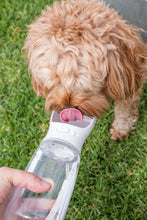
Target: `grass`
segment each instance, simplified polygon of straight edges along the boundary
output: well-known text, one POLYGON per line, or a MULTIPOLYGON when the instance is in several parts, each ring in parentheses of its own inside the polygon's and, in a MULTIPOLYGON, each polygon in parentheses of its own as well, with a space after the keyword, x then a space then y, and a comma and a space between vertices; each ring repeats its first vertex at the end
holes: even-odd
MULTIPOLYGON (((74 191, 66 216, 65 220, 143 220, 147 219, 146 205, 147 203, 147 162, 146 158, 147 154, 147 109, 144 107, 147 106, 147 87, 144 87, 144 91, 140 104, 140 116, 136 126, 136 130, 132 131, 130 137, 122 141, 116 142, 110 139, 109 129, 113 118, 113 108, 109 110, 101 120, 97 120, 96 126, 84 145, 82 151, 80 169, 74 191)), ((49 117, 44 110, 44 102, 43 98, 37 98, 32 89, 30 77, 29 77, 22 49, 27 29, 26 25, 30 24, 40 12, 50 1, 43 0, 41 1, 27 0, 23 1, 19 0, 0 0, 0 6, 1 10, 0 17, 0 41, 1 45, 0 50, 0 166, 7 166, 15 168, 24 169, 36 148, 45 135, 48 129, 49 117)))

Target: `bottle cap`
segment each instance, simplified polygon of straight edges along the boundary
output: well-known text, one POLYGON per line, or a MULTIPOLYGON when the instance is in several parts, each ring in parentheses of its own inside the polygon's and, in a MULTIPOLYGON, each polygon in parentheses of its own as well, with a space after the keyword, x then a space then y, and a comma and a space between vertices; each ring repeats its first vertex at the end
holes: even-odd
POLYGON ((96 120, 96 118, 94 117, 90 118, 90 117, 84 115, 82 121, 82 122, 79 120, 66 122, 66 123, 61 120, 60 116, 60 112, 57 112, 53 111, 51 116, 49 129, 47 134, 43 141, 48 140, 56 140, 64 142, 69 144, 77 148, 78 151, 81 152, 82 147, 85 141, 91 132, 95 124, 96 120))

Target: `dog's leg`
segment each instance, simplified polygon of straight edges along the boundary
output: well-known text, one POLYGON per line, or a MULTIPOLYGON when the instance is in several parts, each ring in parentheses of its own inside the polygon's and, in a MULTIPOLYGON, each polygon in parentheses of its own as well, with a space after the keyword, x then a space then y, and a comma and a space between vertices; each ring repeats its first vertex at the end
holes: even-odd
POLYGON ((119 100, 115 101, 115 110, 114 108, 115 114, 115 118, 110 130, 111 138, 115 140, 120 139, 122 139, 129 135, 129 131, 135 129, 134 124, 138 119, 139 111, 138 112, 138 107, 140 99, 141 93, 142 93, 142 89, 140 89, 131 97, 126 98, 128 99, 123 100, 119 100))

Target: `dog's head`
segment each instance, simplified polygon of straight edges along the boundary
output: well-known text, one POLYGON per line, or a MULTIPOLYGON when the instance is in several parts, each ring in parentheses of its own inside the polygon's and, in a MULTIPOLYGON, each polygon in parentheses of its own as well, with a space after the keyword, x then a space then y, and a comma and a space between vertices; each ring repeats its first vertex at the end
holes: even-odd
POLYGON ((100 2, 86 1, 63 1, 63 3, 55 2, 52 7, 47 7, 47 10, 43 12, 40 18, 30 26, 29 32, 25 42, 25 48, 27 53, 29 70, 32 74, 33 87, 38 96, 44 96, 46 100, 46 110, 49 111, 50 109, 61 110, 69 106, 76 107, 85 115, 100 117, 109 106, 109 96, 115 100, 119 99, 131 94, 139 88, 141 81, 141 62, 142 44, 133 27, 129 25, 119 17, 115 11, 104 4, 100 2))

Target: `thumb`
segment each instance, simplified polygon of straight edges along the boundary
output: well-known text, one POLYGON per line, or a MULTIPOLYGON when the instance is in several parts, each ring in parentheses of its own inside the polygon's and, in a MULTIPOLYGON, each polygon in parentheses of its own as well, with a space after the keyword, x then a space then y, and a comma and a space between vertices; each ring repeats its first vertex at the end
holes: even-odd
POLYGON ((51 184, 45 181, 39 177, 32 173, 16 169, 14 169, 6 167, 2 167, 1 169, 0 167, 0 204, 5 200, 7 196, 10 192, 13 187, 17 187, 26 188, 34 192, 39 193, 48 191, 51 187, 51 184))

